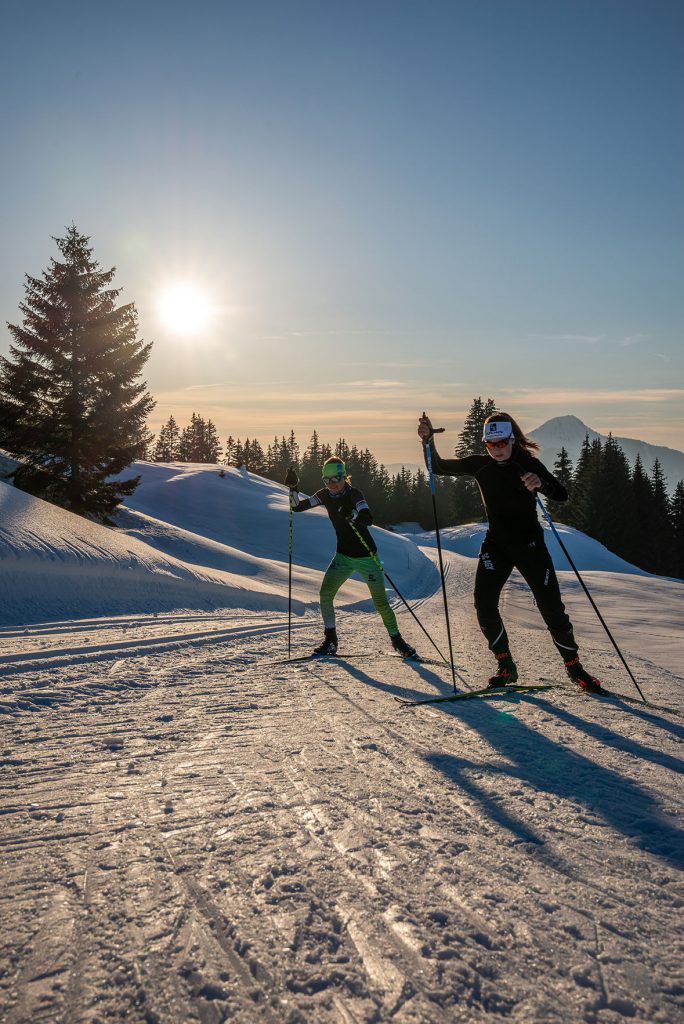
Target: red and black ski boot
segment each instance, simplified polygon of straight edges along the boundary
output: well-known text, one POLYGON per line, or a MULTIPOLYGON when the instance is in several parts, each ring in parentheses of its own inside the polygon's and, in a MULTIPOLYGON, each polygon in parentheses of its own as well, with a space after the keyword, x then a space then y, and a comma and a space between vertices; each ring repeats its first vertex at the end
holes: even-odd
POLYGON ((583 667, 578 657, 564 662, 566 671, 570 679, 578 685, 584 692, 592 694, 601 694, 605 692, 599 680, 588 673, 583 667))
POLYGON ((496 688, 505 686, 517 682, 518 676, 518 671, 509 651, 506 651, 495 655, 498 663, 498 669, 497 674, 491 677, 487 683, 488 688, 496 688))

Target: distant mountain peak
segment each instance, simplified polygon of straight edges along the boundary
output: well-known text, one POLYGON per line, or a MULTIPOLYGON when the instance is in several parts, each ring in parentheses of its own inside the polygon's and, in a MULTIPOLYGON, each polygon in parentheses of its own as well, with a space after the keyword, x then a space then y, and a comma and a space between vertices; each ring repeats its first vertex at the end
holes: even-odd
MULTIPOLYGON (((530 432, 530 436, 541 445, 540 456, 543 462, 551 467, 561 448, 565 448, 572 462, 576 463, 584 438, 588 435, 591 441, 598 436, 604 442, 607 436, 586 425, 577 417, 571 414, 552 418, 530 432)), ((677 450, 655 445, 636 439, 614 435, 614 439, 621 447, 632 466, 638 453, 641 457, 642 463, 647 473, 651 472, 655 458, 659 460, 667 481, 668 490, 673 491, 678 481, 684 478, 684 453, 677 450)))

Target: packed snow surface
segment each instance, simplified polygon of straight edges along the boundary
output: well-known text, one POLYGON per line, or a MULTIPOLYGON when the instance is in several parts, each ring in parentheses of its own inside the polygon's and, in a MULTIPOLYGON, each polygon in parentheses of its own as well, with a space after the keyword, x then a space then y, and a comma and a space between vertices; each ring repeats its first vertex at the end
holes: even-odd
MULTIPOLYGON (((2 888, 0 892, 0 1019, 11 1024, 30 1022, 350 1022, 676 1022, 682 1019, 684 992, 681 950, 682 789, 684 585, 640 573, 572 530, 562 535, 650 705, 582 696, 570 685, 525 586, 514 573, 501 602, 522 682, 553 684, 548 690, 408 708, 393 700, 453 692, 451 672, 401 602, 395 599, 401 630, 428 661, 408 664, 394 656, 362 583, 350 581, 338 595, 339 658, 288 663, 289 511, 286 490, 259 477, 214 467, 139 465, 143 480, 113 529, 97 526, 0 484, 0 719, 2 888)), ((445 578, 459 691, 481 687, 493 668, 471 606, 480 526, 443 532, 445 578)), ((443 652, 449 656, 434 537, 374 531, 387 570, 443 652)), ((316 592, 335 543, 324 513, 293 516, 291 655, 306 654, 320 635, 316 592)), ((561 586, 589 668, 613 691, 640 698, 571 571, 558 561, 561 586)))

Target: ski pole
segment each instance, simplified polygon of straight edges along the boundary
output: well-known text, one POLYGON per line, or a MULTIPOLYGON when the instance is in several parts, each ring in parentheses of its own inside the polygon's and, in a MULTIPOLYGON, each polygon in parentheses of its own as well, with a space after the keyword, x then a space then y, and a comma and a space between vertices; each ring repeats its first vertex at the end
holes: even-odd
POLYGON ((289 556, 288 579, 288 659, 290 658, 291 650, 291 608, 292 586, 292 565, 293 543, 293 509, 292 496, 290 492, 289 501, 289 556))
POLYGON ((285 484, 290 488, 289 495, 289 557, 288 580, 288 660, 290 659, 291 649, 291 621, 292 569, 293 547, 293 510, 292 487, 298 487, 298 478, 293 466, 290 466, 285 478, 285 484))
MULTIPOLYGON (((351 521, 350 526, 370 556, 377 565, 383 575, 393 588, 405 606, 411 614, 432 645, 445 663, 448 664, 447 660, 413 610, 404 598, 396 584, 394 583, 377 556, 377 552, 373 552, 368 545, 359 531, 351 521)), ((453 670, 453 661, 452 663, 452 672, 453 670)))
MULTIPOLYGON (((448 609, 442 551, 436 501, 434 479, 429 441, 424 446, 426 457, 426 462, 428 470, 437 545, 440 574, 447 633, 454 693, 456 691, 456 682, 449 614, 448 609)), ((432 433, 444 433, 444 428, 435 428, 432 433)))
POLYGON ((646 702, 644 695, 635 678, 625 660, 612 634, 585 584, 555 526, 550 515, 545 507, 538 494, 536 494, 536 498, 544 516, 576 576, 607 634, 630 677, 638 691, 643 701, 646 702))

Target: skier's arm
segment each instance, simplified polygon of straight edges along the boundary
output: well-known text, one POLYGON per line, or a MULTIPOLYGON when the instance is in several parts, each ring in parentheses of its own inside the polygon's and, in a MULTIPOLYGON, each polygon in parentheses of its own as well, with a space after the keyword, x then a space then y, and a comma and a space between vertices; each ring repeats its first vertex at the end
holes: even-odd
POLYGON ((434 443, 434 429, 428 416, 424 411, 419 419, 418 434, 423 444, 423 453, 425 461, 428 467, 426 447, 430 449, 431 464, 434 474, 440 475, 458 476, 468 474, 474 474, 479 466, 471 460, 478 457, 469 456, 463 459, 444 459, 437 453, 434 443))
POLYGON ((300 499, 298 490, 299 480, 296 471, 291 465, 286 474, 284 482, 289 488, 290 500, 292 511, 297 512, 303 512, 322 503, 315 494, 310 498, 300 499))
POLYGON ((350 514, 347 518, 352 524, 368 527, 373 524, 373 518, 369 507, 364 497, 359 491, 354 494, 354 506, 350 514))
POLYGON ((308 498, 300 498, 298 491, 291 489, 290 492, 293 512, 303 512, 315 507, 322 505, 321 500, 315 494, 308 498))
POLYGON ((566 489, 539 460, 533 457, 529 457, 522 467, 527 478, 536 476, 539 481, 538 486, 534 480, 529 481, 535 485, 530 487, 525 481, 525 475, 523 481, 529 490, 537 491, 547 498, 557 502, 564 502, 568 500, 568 493, 566 489))
POLYGON ((423 449, 424 458, 427 466, 427 454, 425 450, 428 446, 430 449, 432 468, 435 475, 453 476, 474 475, 480 467, 481 458, 477 456, 468 456, 458 459, 445 459, 440 456, 436 450, 433 439, 428 444, 424 444, 423 449))

